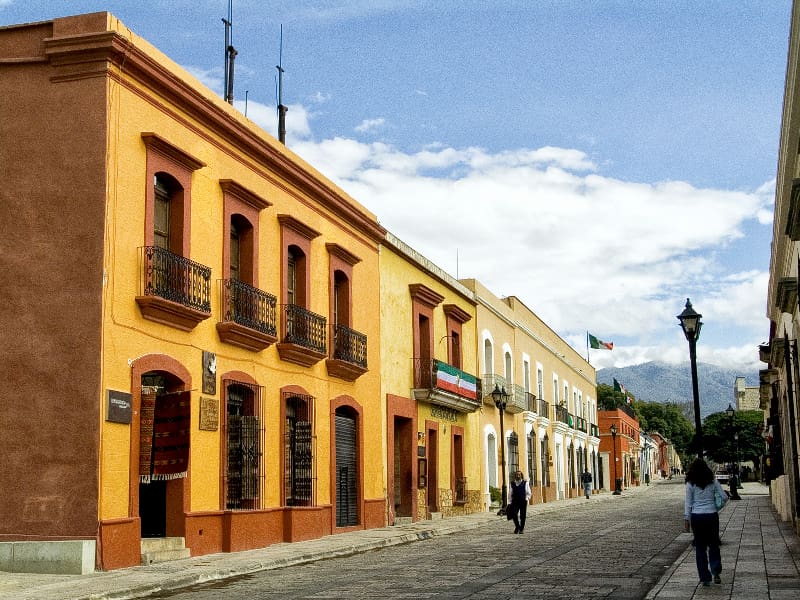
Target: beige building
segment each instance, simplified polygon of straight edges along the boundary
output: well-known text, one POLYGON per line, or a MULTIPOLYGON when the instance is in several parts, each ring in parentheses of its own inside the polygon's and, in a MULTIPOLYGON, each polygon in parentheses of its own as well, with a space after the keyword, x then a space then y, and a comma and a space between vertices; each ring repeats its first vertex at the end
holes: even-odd
POLYGON ((491 488, 502 488, 515 470, 522 470, 531 483, 533 503, 579 496, 581 488, 579 475, 588 466, 596 485, 602 478, 599 472, 599 432, 597 426, 596 370, 516 297, 499 298, 474 279, 462 280, 466 287, 474 291, 477 304, 478 365, 481 373, 483 396, 481 415, 481 447, 483 467, 482 488, 487 507, 491 506, 491 488), (508 399, 501 426, 500 412, 491 397, 495 386, 508 392, 508 399))

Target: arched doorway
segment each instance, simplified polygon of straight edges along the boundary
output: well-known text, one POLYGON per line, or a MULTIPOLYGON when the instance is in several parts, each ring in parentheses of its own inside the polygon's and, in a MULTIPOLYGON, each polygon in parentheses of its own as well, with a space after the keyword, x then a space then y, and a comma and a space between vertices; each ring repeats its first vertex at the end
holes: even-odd
POLYGON ((190 392, 185 390, 185 382, 169 372, 155 370, 142 373, 140 380, 141 389, 138 446, 138 514, 141 525, 141 538, 183 536, 184 479, 187 475, 190 443, 190 392))

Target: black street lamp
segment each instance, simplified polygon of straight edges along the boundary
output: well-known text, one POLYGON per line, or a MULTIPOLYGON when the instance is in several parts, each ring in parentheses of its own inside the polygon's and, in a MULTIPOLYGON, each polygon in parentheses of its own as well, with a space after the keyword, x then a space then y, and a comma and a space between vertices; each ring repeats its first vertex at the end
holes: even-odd
POLYGON ((504 422, 504 413, 508 402, 509 396, 504 387, 501 390, 496 383, 494 390, 491 395, 494 402, 500 413, 500 431, 501 443, 500 447, 501 455, 501 475, 502 479, 501 498, 501 507, 497 514, 502 515, 506 515, 507 499, 506 468, 505 455, 504 422))
POLYGON ((610 427, 610 432, 612 436, 612 446, 613 452, 615 489, 614 490, 613 495, 621 495, 621 481, 618 477, 617 472, 616 442, 617 429, 616 425, 612 423, 610 427))
POLYGON ((703 458, 703 437, 700 412, 699 396, 697 376, 696 353, 696 344, 702 326, 701 315, 694 310, 688 297, 685 307, 681 314, 677 316, 686 338, 689 343, 693 395, 695 419, 695 442, 697 449, 697 457, 703 458))
POLYGON ((738 452, 738 432, 735 427, 735 416, 736 410, 732 407, 731 403, 725 411, 730 418, 730 428, 734 443, 734 458, 729 481, 729 495, 731 499, 736 500, 740 499, 738 492, 739 475, 738 452))

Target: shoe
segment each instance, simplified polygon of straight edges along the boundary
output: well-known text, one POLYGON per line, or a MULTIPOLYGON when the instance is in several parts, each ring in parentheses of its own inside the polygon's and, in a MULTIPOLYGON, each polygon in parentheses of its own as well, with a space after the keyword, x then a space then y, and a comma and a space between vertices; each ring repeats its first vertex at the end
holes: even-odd
POLYGON ((721 578, 719 574, 715 574, 714 577, 714 583, 716 584, 720 584, 722 583, 721 578))
POLYGON ((702 581, 702 585, 705 586, 709 586, 711 585, 711 581, 702 581))
POLYGON ((520 533, 520 531, 518 527, 515 527, 514 534, 516 534, 520 533))
POLYGON ((524 530, 525 529, 520 529, 518 532, 519 534, 523 534, 524 530))

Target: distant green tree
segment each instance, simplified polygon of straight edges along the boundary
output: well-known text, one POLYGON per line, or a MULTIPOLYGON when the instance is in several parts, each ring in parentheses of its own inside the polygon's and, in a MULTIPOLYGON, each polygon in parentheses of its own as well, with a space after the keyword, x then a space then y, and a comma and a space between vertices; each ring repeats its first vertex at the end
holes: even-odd
POLYGON ((758 410, 750 411, 736 411, 733 420, 725 411, 709 414, 703 422, 703 436, 705 453, 715 462, 721 464, 752 461, 757 465, 760 461, 760 457, 764 454, 764 441, 761 435, 764 416, 763 412, 758 410), (738 440, 733 436, 738 433, 738 440))
POLYGON ((598 405, 601 410, 613 410, 622 405, 627 403, 627 398, 625 394, 614 390, 613 386, 606 384, 598 384, 597 389, 598 405))

